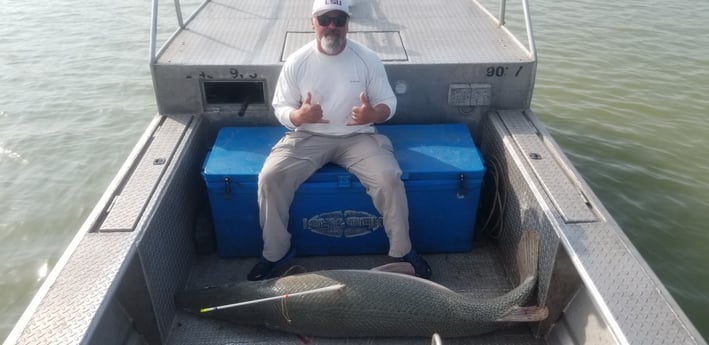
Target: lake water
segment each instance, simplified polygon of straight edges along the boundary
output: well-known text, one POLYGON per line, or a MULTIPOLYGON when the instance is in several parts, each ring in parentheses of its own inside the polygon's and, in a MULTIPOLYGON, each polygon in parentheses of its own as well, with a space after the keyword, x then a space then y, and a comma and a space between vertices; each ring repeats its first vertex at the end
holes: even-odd
MULTIPOLYGON (((537 0, 531 4, 540 62, 532 107, 576 166, 703 335, 709 337, 709 223, 709 25, 709 1, 580 0, 572 2, 537 0)), ((156 111, 147 61, 150 1, 56 0, 49 2, 0 0, 0 205, 0 339, 4 339, 53 265, 83 222, 156 111)), ((162 17, 172 25, 175 14, 168 12, 162 17)))

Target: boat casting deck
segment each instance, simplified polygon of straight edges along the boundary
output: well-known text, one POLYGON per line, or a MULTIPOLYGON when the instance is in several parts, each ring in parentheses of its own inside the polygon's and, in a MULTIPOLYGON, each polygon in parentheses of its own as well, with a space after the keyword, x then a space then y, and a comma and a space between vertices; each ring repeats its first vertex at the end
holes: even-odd
MULTIPOLYGON (((490 24, 495 20, 480 6, 471 6, 470 0, 447 0, 443 6, 439 2, 422 0, 390 0, 380 2, 360 1, 352 2, 348 37, 358 41, 375 50, 383 61, 391 63, 438 64, 528 62, 532 60, 527 50, 502 27, 490 24), (444 34, 430 28, 445 26, 444 34)), ((315 37, 310 22, 310 12, 311 0, 303 0, 276 2, 272 5, 264 5, 262 1, 240 0, 220 0, 209 2, 190 20, 158 58, 157 63, 163 65, 260 65, 279 64, 292 52, 315 37), (283 49, 271 49, 275 46, 283 49)))

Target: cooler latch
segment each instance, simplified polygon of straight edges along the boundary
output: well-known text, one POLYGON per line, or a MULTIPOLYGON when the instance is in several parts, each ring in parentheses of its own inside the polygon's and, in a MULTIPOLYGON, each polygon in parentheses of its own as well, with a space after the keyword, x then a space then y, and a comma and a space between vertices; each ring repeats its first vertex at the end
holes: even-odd
POLYGON ((461 173, 459 176, 457 197, 458 199, 462 199, 465 198, 465 175, 461 173))
POLYGON ((224 180, 224 194, 223 198, 226 200, 230 199, 231 197, 231 191, 232 191, 230 178, 229 177, 225 177, 224 180))

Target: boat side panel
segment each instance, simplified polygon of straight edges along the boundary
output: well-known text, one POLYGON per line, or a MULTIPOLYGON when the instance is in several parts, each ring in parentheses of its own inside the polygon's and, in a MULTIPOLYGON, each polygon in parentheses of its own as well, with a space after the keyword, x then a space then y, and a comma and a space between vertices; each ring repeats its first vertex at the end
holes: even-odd
POLYGON ((547 209, 538 199, 538 191, 534 190, 535 184, 529 182, 530 172, 523 164, 512 145, 512 134, 500 121, 495 112, 491 112, 486 115, 479 130, 478 136, 482 137, 481 151, 485 159, 485 164, 491 174, 497 174, 498 179, 497 190, 489 191, 493 185, 488 183, 483 191, 484 195, 488 196, 492 193, 499 193, 499 197, 503 198, 504 206, 501 227, 494 229, 483 229, 496 237, 503 253, 502 258, 507 261, 505 266, 511 270, 509 276, 514 277, 520 276, 516 270, 515 257, 516 246, 524 230, 531 230, 538 231, 541 236, 541 246, 537 303, 546 304, 551 280, 551 273, 555 264, 560 243, 555 223, 546 215, 547 209))
MULTIPOLYGON (((197 118, 188 124, 186 117, 174 116, 185 124, 184 137, 174 149, 175 154, 168 171, 158 184, 156 193, 146 208, 145 215, 137 227, 142 230, 141 236, 136 243, 137 250, 157 322, 163 340, 167 338, 175 312, 173 298, 176 291, 180 289, 186 278, 194 251, 193 242, 196 215, 200 205, 206 205, 206 195, 201 187, 199 171, 203 157, 206 153, 206 147, 197 134, 200 132, 202 122, 197 118)), ((170 135, 180 135, 174 132, 170 135)))
MULTIPOLYGON (((398 99, 397 114, 391 121, 405 123, 461 122, 461 118, 478 116, 489 109, 512 109, 525 108, 529 102, 529 90, 532 86, 533 63, 529 62, 513 63, 447 64, 385 64, 390 83, 398 99), (453 97, 454 90, 462 90, 465 95, 463 99, 453 97)), ((203 113, 231 117, 235 125, 280 125, 273 115, 271 103, 281 64, 267 66, 257 65, 189 66, 155 65, 156 97, 160 111, 164 113, 203 113), (220 103, 210 102, 204 86, 209 83, 238 84, 250 83, 259 90, 259 99, 243 102, 238 95, 230 102, 220 103)))
MULTIPOLYGON (((503 211, 502 228, 493 229, 499 238, 499 244, 511 276, 517 276, 513 260, 516 240, 524 230, 530 229, 539 231, 542 237, 538 289, 535 303, 549 307, 549 319, 532 327, 539 336, 546 336, 551 332, 550 340, 566 339, 576 343, 576 337, 584 330, 573 327, 578 325, 564 323, 564 312, 582 284, 579 274, 573 265, 566 250, 561 244, 559 232, 563 226, 559 221, 560 214, 553 206, 543 187, 543 183, 528 164, 527 158, 530 150, 540 149, 537 145, 524 146, 525 141, 516 141, 514 136, 525 136, 530 132, 526 126, 513 125, 522 121, 529 122, 522 111, 506 111, 506 117, 518 117, 509 121, 511 125, 507 124, 497 112, 487 114, 480 129, 482 140, 481 150, 485 156, 488 169, 494 174, 498 174, 501 181, 498 188, 504 193, 505 207, 503 211)), ((551 160, 547 163, 557 165, 555 161, 551 160)), ((588 309, 589 314, 597 311, 588 309)), ((564 174, 555 178, 565 178, 564 174)))
MULTIPOLYGON (((508 198, 504 219, 504 227, 500 243, 505 255, 509 256, 511 240, 520 230, 535 229, 542 232, 542 253, 538 300, 548 306, 553 314, 565 306, 552 304, 559 296, 550 299, 549 293, 560 290, 557 285, 563 280, 552 276, 553 272, 559 272, 561 263, 556 261, 556 252, 564 250, 575 271, 569 273, 580 279, 590 298, 593 311, 602 318, 607 330, 618 343, 645 344, 706 344, 661 283, 607 211, 538 120, 531 110, 490 112, 484 120, 482 154, 500 159, 508 198), (549 180, 556 178, 568 179, 571 183, 568 187, 581 193, 587 204, 597 216, 597 221, 575 221, 568 218, 557 206, 555 190, 546 186, 557 182, 549 180), (529 160, 529 154, 538 148, 537 144, 531 145, 524 140, 515 140, 519 126, 509 125, 525 121, 535 127, 538 139, 555 158, 547 160, 547 164, 556 164, 562 172, 559 177, 540 174, 529 160)), ((584 333, 585 329, 575 328, 573 332, 584 333)), ((546 329, 538 329, 544 335, 546 329)))

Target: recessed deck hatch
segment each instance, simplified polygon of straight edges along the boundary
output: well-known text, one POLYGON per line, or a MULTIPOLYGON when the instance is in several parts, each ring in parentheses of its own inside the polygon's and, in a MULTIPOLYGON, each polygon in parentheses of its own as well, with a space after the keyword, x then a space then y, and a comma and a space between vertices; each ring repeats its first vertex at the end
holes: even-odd
POLYGON ((221 104, 265 104, 264 81, 203 81, 204 99, 208 105, 221 104))
MULTIPOLYGON (((347 37, 364 45, 375 51, 382 61, 408 61, 408 57, 401 38, 398 31, 349 31, 347 37)), ((281 58, 282 63, 292 53, 315 38, 314 32, 298 32, 288 31, 286 35, 281 58)))

